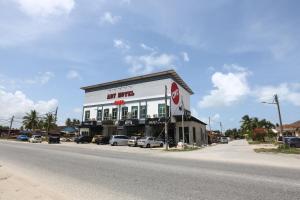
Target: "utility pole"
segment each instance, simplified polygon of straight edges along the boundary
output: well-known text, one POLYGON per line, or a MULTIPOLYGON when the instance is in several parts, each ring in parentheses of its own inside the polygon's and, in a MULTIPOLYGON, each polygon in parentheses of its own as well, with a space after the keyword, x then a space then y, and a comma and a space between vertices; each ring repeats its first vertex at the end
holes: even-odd
POLYGON ((278 96, 276 93, 274 96, 275 103, 277 106, 279 119, 280 125, 280 133, 282 137, 283 135, 283 131, 282 120, 281 115, 280 106, 278 98, 278 96))
POLYGON ((277 105, 277 109, 279 118, 280 128, 279 137, 280 135, 283 136, 283 129, 282 120, 280 106, 278 96, 276 93, 274 96, 274 98, 273 102, 265 102, 265 101, 261 103, 271 104, 275 104, 277 105))
MULTIPOLYGON (((209 115, 209 128, 210 134, 212 134, 211 125, 211 119, 209 115)), ((208 144, 208 138, 206 137, 208 137, 206 133, 204 137, 205 137, 205 145, 208 144)))
POLYGON ((165 84, 165 149, 168 150, 168 114, 167 110, 168 112, 167 107, 167 87, 165 84))
POLYGON ((185 112, 183 100, 182 96, 181 96, 182 110, 182 132, 183 144, 183 149, 184 147, 185 141, 185 137, 184 122, 184 112, 185 112))
POLYGON ((222 122, 220 122, 220 127, 221 133, 223 136, 223 131, 222 122))
POLYGON ((10 125, 8 135, 10 136, 11 131, 13 122, 14 120, 14 116, 12 116, 10 123, 10 125))
POLYGON ((58 107, 58 105, 55 111, 55 125, 57 121, 57 119, 58 107))
POLYGON ((209 116, 209 130, 211 133, 211 120, 209 116))

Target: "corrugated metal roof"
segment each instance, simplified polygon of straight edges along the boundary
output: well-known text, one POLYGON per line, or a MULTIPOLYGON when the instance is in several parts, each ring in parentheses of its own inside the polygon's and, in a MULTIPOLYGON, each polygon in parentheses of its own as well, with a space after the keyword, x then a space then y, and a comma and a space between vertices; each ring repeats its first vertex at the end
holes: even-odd
POLYGON ((81 87, 82 90, 89 91, 98 90, 110 87, 113 87, 117 85, 128 84, 130 84, 138 82, 148 81, 154 79, 154 80, 157 79, 166 77, 170 77, 171 78, 175 81, 191 94, 194 94, 190 87, 185 83, 181 77, 177 74, 175 70, 166 70, 168 71, 163 71, 149 74, 138 76, 128 78, 119 80, 102 83, 89 86, 81 87))

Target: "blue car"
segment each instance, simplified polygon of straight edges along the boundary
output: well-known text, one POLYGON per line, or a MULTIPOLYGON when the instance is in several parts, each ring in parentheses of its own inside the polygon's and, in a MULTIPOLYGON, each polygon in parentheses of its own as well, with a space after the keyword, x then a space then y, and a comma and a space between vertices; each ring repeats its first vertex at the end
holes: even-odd
POLYGON ((19 135, 17 138, 17 140, 22 141, 28 141, 29 137, 26 135, 19 135))

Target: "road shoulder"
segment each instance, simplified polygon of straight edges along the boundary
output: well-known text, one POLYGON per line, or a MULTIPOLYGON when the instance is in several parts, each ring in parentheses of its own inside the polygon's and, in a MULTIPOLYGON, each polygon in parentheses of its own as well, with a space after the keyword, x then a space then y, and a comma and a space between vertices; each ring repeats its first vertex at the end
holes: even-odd
POLYGON ((23 176, 17 173, 12 169, 8 169, 8 168, 4 166, 0 166, 0 199, 3 200, 21 199, 24 200, 40 199, 47 200, 59 200, 66 199, 61 195, 60 195, 55 192, 43 187, 38 183, 35 182, 28 177, 23 176))

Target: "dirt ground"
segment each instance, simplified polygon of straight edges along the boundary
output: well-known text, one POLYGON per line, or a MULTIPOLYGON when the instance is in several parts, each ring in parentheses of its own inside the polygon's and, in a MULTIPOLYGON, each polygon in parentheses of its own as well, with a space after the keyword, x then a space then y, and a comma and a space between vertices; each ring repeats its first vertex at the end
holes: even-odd
POLYGON ((0 200, 37 200, 41 199, 46 200, 60 200, 65 199, 64 197, 46 188, 44 188, 39 184, 32 180, 31 181, 29 177, 25 177, 20 174, 16 173, 13 169, 9 169, 3 166, 0 166, 0 200))

